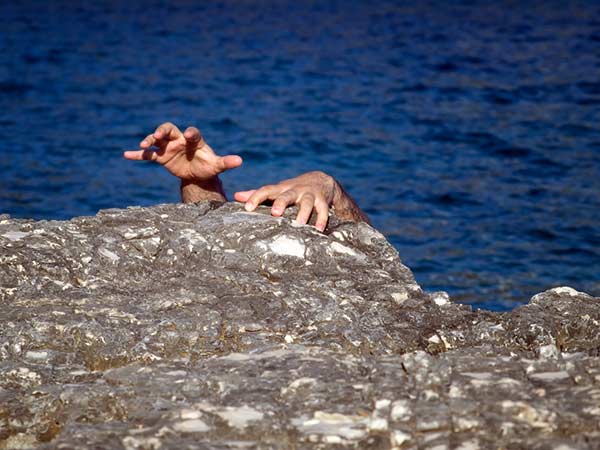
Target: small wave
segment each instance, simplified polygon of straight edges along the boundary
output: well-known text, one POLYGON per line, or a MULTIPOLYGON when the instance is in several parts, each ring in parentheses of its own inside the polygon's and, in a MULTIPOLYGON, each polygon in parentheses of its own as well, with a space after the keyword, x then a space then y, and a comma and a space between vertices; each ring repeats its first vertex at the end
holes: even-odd
POLYGON ((536 240, 549 241, 555 240, 558 236, 554 233, 546 229, 537 228, 533 228, 526 231, 528 235, 536 240))
POLYGON ((496 148, 492 150, 492 154, 503 157, 512 158, 523 158, 528 156, 533 152, 529 149, 521 147, 512 146, 510 147, 502 147, 496 148))
POLYGON ((480 205, 481 204, 479 201, 472 199, 468 193, 460 192, 449 192, 444 194, 434 195, 427 197, 427 201, 436 205, 451 206, 480 205))
POLYGON ((32 85, 11 80, 6 81, 0 81, 0 93, 11 94, 15 94, 20 95, 26 93, 34 87, 32 85))

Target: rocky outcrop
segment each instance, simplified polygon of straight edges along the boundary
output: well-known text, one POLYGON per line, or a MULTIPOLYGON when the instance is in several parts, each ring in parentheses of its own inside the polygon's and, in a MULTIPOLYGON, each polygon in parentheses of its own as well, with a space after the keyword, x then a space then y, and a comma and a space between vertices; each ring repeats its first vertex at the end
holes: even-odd
POLYGON ((527 305, 505 314, 471 310, 468 306, 452 303, 444 293, 425 293, 384 237, 366 224, 343 223, 333 218, 325 235, 284 218, 272 218, 266 210, 249 214, 236 204, 203 203, 101 211, 96 217, 80 217, 67 222, 33 222, 0 217, 0 448, 222 449, 231 448, 289 449, 328 448, 458 448, 600 449, 600 299, 563 287, 536 295, 527 305))

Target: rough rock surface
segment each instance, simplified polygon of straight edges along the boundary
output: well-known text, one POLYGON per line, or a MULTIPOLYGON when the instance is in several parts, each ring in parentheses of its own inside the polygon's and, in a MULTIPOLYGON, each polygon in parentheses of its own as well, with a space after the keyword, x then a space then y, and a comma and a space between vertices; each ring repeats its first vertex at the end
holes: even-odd
POLYGON ((67 222, 33 222, 0 217, 0 448, 220 449, 391 449, 600 449, 600 300, 563 286, 534 296, 528 305, 502 315, 452 303, 444 293, 425 294, 383 236, 365 224, 342 223, 332 218, 327 234, 261 213, 246 213, 236 204, 203 203, 101 211, 96 217, 80 217, 67 222))

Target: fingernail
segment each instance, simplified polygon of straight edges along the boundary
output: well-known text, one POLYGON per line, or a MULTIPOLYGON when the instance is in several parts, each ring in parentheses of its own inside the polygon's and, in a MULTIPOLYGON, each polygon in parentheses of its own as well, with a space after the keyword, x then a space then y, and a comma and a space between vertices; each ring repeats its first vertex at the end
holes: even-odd
POLYGON ((254 206, 250 203, 246 203, 245 206, 246 211, 252 211, 253 207, 254 206))

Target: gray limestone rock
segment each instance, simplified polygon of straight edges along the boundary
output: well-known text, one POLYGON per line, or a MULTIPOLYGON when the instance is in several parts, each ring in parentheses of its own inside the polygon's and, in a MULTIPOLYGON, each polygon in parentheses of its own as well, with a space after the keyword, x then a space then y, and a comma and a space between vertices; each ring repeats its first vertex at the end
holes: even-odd
POLYGON ((283 218, 270 217, 266 208, 247 214, 240 205, 205 202, 195 205, 170 205, 102 211, 95 217, 79 217, 67 222, 15 220, 3 215, 0 222, 0 448, 223 449, 432 448, 475 449, 481 448, 600 449, 600 300, 564 286, 537 295, 527 305, 505 314, 479 311, 451 302, 446 293, 425 293, 384 237, 366 224, 343 223, 333 216, 325 234, 291 222, 292 211, 283 218))

